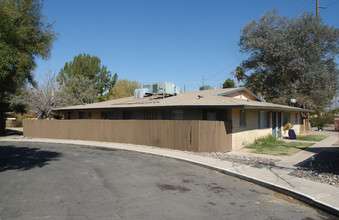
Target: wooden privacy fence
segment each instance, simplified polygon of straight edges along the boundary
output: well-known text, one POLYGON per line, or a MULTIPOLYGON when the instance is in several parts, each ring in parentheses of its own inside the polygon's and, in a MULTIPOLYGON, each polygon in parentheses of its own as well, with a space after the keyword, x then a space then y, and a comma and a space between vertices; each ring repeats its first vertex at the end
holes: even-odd
POLYGON ((187 151, 204 152, 226 152, 232 150, 232 141, 231 122, 218 121, 178 120, 85 120, 33 120, 25 119, 23 125, 25 137, 82 140, 103 141, 108 142, 127 143, 154 146, 165 148, 175 149, 187 151))

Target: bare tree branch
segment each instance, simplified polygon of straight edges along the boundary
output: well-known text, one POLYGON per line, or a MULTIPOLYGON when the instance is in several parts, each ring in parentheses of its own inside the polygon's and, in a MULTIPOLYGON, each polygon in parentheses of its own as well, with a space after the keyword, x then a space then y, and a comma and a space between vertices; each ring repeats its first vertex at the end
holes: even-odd
POLYGON ((44 119, 51 115, 53 109, 59 106, 62 101, 62 97, 58 94, 62 91, 62 87, 57 81, 57 77, 55 73, 51 71, 47 71, 44 75, 42 79, 42 83, 38 83, 37 87, 29 87, 27 86, 21 94, 16 96, 12 96, 10 102, 16 104, 25 104, 29 106, 31 111, 36 114, 39 119, 44 119))

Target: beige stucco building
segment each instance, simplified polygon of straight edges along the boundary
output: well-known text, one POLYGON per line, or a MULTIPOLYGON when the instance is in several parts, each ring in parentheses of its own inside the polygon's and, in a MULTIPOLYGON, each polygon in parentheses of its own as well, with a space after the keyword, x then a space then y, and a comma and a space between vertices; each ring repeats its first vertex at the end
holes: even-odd
POLYGON ((165 121, 172 120, 195 121, 220 121, 229 123, 232 129, 227 132, 232 134, 227 137, 232 138, 228 145, 231 144, 230 149, 237 149, 251 143, 257 138, 271 134, 276 137, 280 135, 287 136, 287 133, 281 128, 288 122, 292 123, 296 134, 305 133, 305 122, 304 117, 310 110, 283 105, 268 103, 263 101, 246 88, 233 88, 231 89, 209 90, 202 91, 184 92, 179 95, 166 97, 162 96, 149 96, 141 98, 137 98, 131 97, 97 103, 66 107, 55 110, 64 114, 64 119, 71 120, 95 119, 100 120, 115 120, 119 121, 130 120, 141 120, 145 121, 152 120, 165 121))

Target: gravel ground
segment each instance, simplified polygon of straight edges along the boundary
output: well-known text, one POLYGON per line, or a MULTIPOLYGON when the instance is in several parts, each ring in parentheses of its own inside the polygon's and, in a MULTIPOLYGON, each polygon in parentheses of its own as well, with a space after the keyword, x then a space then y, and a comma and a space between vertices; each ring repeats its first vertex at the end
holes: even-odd
POLYGON ((339 187, 339 151, 337 150, 335 151, 325 151, 321 152, 314 156, 314 161, 308 160, 296 169, 290 173, 290 175, 315 181, 328 184, 339 187))
POLYGON ((249 156, 237 155, 231 155, 227 153, 214 152, 204 153, 199 153, 189 152, 191 153, 202 156, 211 157, 217 159, 224 160, 240 164, 248 165, 253 167, 262 168, 268 166, 273 166, 276 164, 274 163, 280 160, 266 158, 260 157, 249 156))
MULTIPOLYGON (((306 179, 339 187, 339 150, 334 151, 324 151, 314 156, 314 161, 307 160, 289 174, 300 178, 306 178, 306 179)), ((217 159, 229 161, 237 164, 241 164, 250 166, 260 168, 271 166, 275 166, 275 162, 280 160, 261 157, 253 156, 236 155, 225 153, 216 152, 208 153, 199 153, 189 152, 197 155, 209 157, 217 159)))

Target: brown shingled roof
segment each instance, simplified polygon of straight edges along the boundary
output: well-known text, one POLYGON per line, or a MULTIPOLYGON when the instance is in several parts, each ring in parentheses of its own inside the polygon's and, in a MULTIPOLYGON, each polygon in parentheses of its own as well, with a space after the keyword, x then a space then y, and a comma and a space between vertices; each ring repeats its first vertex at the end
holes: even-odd
POLYGON ((313 112, 310 110, 283 105, 273 104, 265 102, 248 100, 222 96, 221 94, 239 91, 239 88, 232 88, 230 89, 207 90, 201 91, 185 92, 178 95, 165 98, 149 96, 151 97, 137 98, 131 97, 89 104, 65 107, 56 109, 56 111, 79 110, 111 109, 155 108, 204 108, 208 107, 212 108, 234 108, 257 109, 287 110, 294 111, 313 112))

